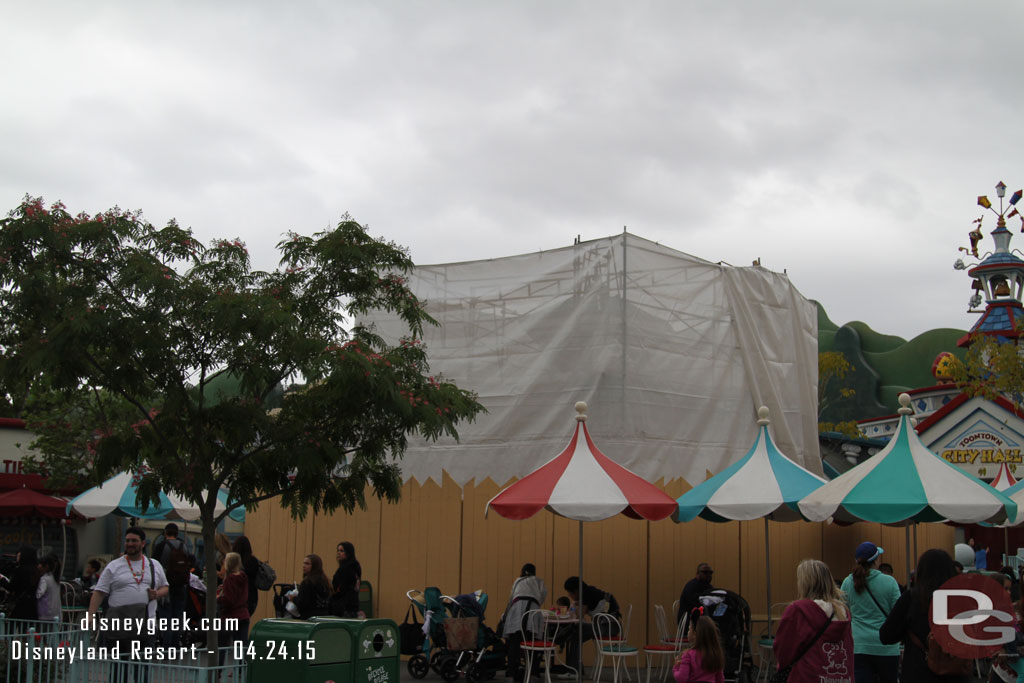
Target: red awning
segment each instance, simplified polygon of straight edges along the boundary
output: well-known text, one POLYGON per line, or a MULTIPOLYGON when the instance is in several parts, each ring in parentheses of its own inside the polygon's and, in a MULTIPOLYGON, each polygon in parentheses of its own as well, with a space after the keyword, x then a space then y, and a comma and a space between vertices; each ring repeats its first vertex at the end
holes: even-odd
POLYGON ((59 497, 51 496, 29 489, 18 489, 0 493, 0 517, 31 517, 57 519, 69 518, 78 519, 84 518, 76 513, 67 514, 66 510, 68 501, 59 497))

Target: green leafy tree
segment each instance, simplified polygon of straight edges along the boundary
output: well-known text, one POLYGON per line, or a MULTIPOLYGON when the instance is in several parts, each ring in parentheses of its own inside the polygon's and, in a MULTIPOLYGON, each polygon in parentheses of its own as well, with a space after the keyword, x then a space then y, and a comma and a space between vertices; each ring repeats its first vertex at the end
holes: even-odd
POLYGON ((838 403, 855 395, 855 390, 844 384, 846 377, 856 370, 842 352, 836 351, 819 352, 818 359, 818 402, 819 432, 834 431, 855 438, 862 437, 855 421, 828 422, 822 420, 823 416, 838 403))
MULTIPOLYGON (((404 249, 372 237, 347 215, 335 228, 309 236, 290 233, 278 244, 281 266, 271 272, 252 271, 246 246, 239 240, 219 240, 206 247, 173 221, 157 229, 139 213, 113 209, 100 214, 71 216, 60 202, 47 208, 41 199, 28 197, 0 225, 0 381, 39 435, 34 445, 51 477, 93 484, 125 469, 141 473, 140 497, 153 505, 161 490, 181 495, 199 508, 205 547, 212 550, 216 526, 229 510, 275 497, 296 516, 364 506, 364 491, 394 501, 402 484, 397 463, 411 437, 458 436, 457 425, 483 410, 472 393, 429 373, 426 351, 419 341, 424 325, 434 324, 403 278, 413 265, 404 249), (408 326, 409 336, 393 344, 352 321, 373 309, 396 313, 408 326), (234 504, 217 515, 216 493, 226 487, 234 504)), ((207 552, 206 584, 215 585, 212 552, 207 552)), ((207 613, 214 613, 215 593, 207 594, 207 613)))
MULTIPOLYGON (((1016 339, 1012 340, 1000 341, 993 336, 979 334, 974 337, 964 360, 953 365, 953 377, 961 391, 971 396, 980 396, 990 400, 1000 397, 1007 399, 1019 410, 1024 409, 1024 349, 1016 339)), ((1024 333, 1024 326, 1018 325, 1017 329, 1018 333, 1024 333)))

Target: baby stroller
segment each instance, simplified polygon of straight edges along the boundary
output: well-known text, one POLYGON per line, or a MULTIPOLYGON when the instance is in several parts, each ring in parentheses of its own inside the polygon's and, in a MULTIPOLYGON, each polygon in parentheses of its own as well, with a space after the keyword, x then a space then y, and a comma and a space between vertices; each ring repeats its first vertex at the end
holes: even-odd
POLYGON ((422 591, 407 591, 407 597, 426 623, 426 635, 422 652, 412 656, 407 664, 408 671, 415 679, 422 679, 432 668, 447 683, 452 683, 462 674, 475 683, 492 678, 505 664, 504 642, 483 623, 488 597, 483 591, 453 597, 444 595, 435 586, 422 591))
MULTIPOLYGON (((718 627, 725 656, 724 676, 726 681, 745 683, 752 680, 753 663, 750 638, 751 634, 751 614, 749 604, 739 594, 723 589, 713 589, 698 596, 702 607, 694 609, 689 616, 690 621, 701 614, 709 616, 718 627)), ((684 633, 689 631, 688 623, 684 628, 684 633)))
POLYGON ((201 645, 206 645, 206 632, 199 630, 206 612, 206 584, 194 573, 189 573, 188 578, 188 588, 185 594, 185 620, 186 628, 181 630, 181 644, 186 646, 194 643, 201 645))
POLYGON ((287 609, 289 598, 285 595, 296 587, 293 583, 275 583, 272 588, 273 592, 273 604, 275 613, 275 617, 280 619, 289 618, 293 616, 287 609))
POLYGON ((453 625, 456 619, 463 618, 476 619, 475 638, 475 644, 467 649, 463 649, 456 654, 454 645, 449 637, 449 654, 442 663, 441 670, 442 678, 450 683, 462 672, 471 683, 477 683, 494 678, 498 671, 506 667, 506 644, 498 634, 484 623, 488 595, 481 590, 472 593, 459 595, 447 602, 451 618, 448 623, 453 625), (453 657, 455 662, 449 664, 453 657))
POLYGON ((424 591, 410 590, 405 594, 425 623, 424 630, 426 636, 423 642, 422 652, 414 655, 407 661, 407 668, 412 678, 423 679, 432 667, 440 675, 441 658, 447 655, 444 623, 447 617, 448 610, 438 587, 428 587, 424 591))
POLYGON ((206 633, 200 630, 202 620, 205 614, 206 598, 205 584, 194 574, 190 574, 190 583, 185 598, 185 612, 188 628, 181 630, 181 644, 185 647, 194 643, 201 646, 205 644, 206 633))

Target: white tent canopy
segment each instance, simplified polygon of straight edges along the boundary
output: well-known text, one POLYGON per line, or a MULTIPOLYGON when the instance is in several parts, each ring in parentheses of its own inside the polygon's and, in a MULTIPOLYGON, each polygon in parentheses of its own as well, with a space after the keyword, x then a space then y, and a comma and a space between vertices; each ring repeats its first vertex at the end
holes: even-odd
MULTIPOLYGON (((761 404, 771 408, 776 444, 807 469, 822 473, 817 441, 817 313, 784 275, 759 267, 738 268, 705 261, 623 232, 619 235, 538 253, 491 260, 417 267, 410 277, 411 286, 441 327, 427 328, 425 339, 432 370, 477 393, 489 412, 461 428, 461 442, 411 443, 402 465, 405 478, 440 481, 444 470, 459 484, 489 477, 499 485, 536 469, 564 445, 564 422, 578 399, 589 403, 595 438, 616 461, 650 481, 682 477, 695 484, 745 454, 757 433, 756 410, 761 404)), ((405 331, 397 319, 379 314, 371 317, 380 333, 393 340, 405 331)))

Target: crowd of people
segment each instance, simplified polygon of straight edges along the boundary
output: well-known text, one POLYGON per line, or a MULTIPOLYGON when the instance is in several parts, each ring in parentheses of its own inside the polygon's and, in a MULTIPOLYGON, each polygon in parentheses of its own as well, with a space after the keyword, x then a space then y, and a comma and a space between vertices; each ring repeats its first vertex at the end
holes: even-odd
MULTIPOLYGON (((146 554, 146 533, 141 527, 131 526, 124 533, 122 555, 105 564, 94 557, 85 562, 81 576, 74 579, 62 594, 62 568, 60 559, 51 552, 39 558, 35 548, 26 545, 18 551, 10 576, 0 575, 0 586, 7 592, 7 618, 35 622, 59 622, 62 617, 63 604, 71 594, 85 595, 85 612, 89 619, 101 611, 108 617, 152 618, 158 616, 176 618, 187 612, 186 603, 190 588, 207 589, 198 574, 196 559, 180 536, 177 525, 169 523, 150 556, 146 554)), ((234 641, 247 639, 250 618, 259 600, 254 580, 260 563, 253 555, 250 541, 244 536, 237 537, 232 545, 223 534, 218 534, 217 555, 217 616, 232 620, 224 622, 238 627, 220 634, 221 646, 230 646, 234 641)), ((181 645, 183 628, 162 630, 154 640, 143 628, 99 634, 105 644, 123 643, 122 651, 128 650, 132 642, 173 647, 181 645)))
MULTIPOLYGON (((929 610, 934 592, 961 570, 947 551, 934 548, 921 554, 908 586, 902 586, 894 579, 891 565, 881 562, 884 550, 869 540, 855 547, 851 572, 838 582, 827 564, 817 559, 804 559, 796 568, 797 598, 785 608, 772 639, 777 679, 798 683, 894 683, 898 681, 956 683, 971 681, 965 659, 962 672, 950 669, 936 671, 934 638, 930 639, 929 610)), ((714 590, 712 566, 700 562, 695 576, 684 585, 676 617, 687 624, 686 636, 689 644, 676 659, 673 670, 676 683, 722 683, 727 659, 719 629, 701 601, 714 590)), ((533 564, 527 562, 514 582, 498 635, 506 640, 508 651, 508 677, 520 682, 525 675, 520 646, 524 640, 535 640, 544 634, 545 624, 525 619, 526 612, 543 606, 549 595, 533 564)), ((584 616, 605 613, 620 617, 619 605, 613 594, 572 577, 564 582, 565 602, 584 616)), ((573 667, 580 666, 576 620, 572 628, 560 630, 559 642, 564 646, 566 663, 573 667)), ((590 625, 582 623, 584 641, 594 637, 590 625)), ((1010 590, 1009 576, 1003 585, 1010 590)))
MULTIPOLYGON (((123 554, 105 564, 94 558, 87 561, 75 582, 85 596, 85 614, 93 624, 99 612, 108 617, 143 619, 162 617, 173 623, 183 614, 202 613, 205 585, 201 568, 187 540, 181 537, 177 524, 168 523, 148 554, 145 529, 131 525, 123 535, 123 554)), ((239 642, 247 643, 250 623, 259 601, 257 578, 261 563, 254 555, 250 541, 244 534, 231 541, 223 534, 217 533, 214 546, 216 571, 216 616, 229 627, 219 632, 222 662, 226 651, 239 642)), ((309 554, 302 561, 302 580, 289 595, 289 609, 295 618, 330 615, 352 618, 362 616, 358 599, 363 572, 353 544, 345 540, 337 545, 337 569, 329 582, 319 555, 309 554)), ((62 615, 61 562, 54 553, 39 558, 34 547, 26 546, 19 550, 11 576, 0 575, 0 584, 8 596, 8 618, 35 621, 60 620, 62 615)), ((102 644, 122 643, 121 651, 129 650, 133 642, 174 648, 183 645, 184 628, 163 629, 155 637, 138 628, 123 632, 101 632, 102 644)))
MULTIPOLYGON (((890 574, 875 566, 884 550, 871 542, 863 542, 855 549, 853 569, 838 588, 826 564, 817 560, 804 560, 797 568, 798 599, 789 605, 783 614, 774 638, 775 660, 780 670, 790 670, 787 680, 795 683, 827 680, 839 683, 895 683, 899 681, 957 683, 971 680, 970 661, 949 657, 945 668, 939 667, 929 620, 929 612, 934 592, 962 570, 945 550, 929 549, 920 556, 909 587, 901 587, 890 574)), ((702 679, 677 679, 678 683, 702 679)))
MULTIPOLYGON (((800 562, 796 569, 797 597, 783 612, 773 638, 774 663, 790 682, 891 683, 902 681, 955 683, 969 680, 968 676, 938 675, 929 663, 930 631, 928 614, 933 592, 962 570, 946 550, 932 549, 922 554, 906 588, 897 583, 888 564, 880 562, 884 549, 867 540, 855 548, 851 572, 838 583, 825 563, 812 558, 800 562)), ((175 524, 169 523, 148 557, 144 530, 131 526, 124 534, 124 553, 104 566, 97 560, 88 561, 78 582, 91 591, 87 612, 90 617, 102 609, 107 616, 142 618, 183 613, 190 588, 205 587, 195 572, 195 560, 175 524)), ((362 616, 358 601, 363 572, 352 543, 346 541, 336 544, 337 569, 329 580, 321 557, 313 553, 302 558, 302 580, 288 595, 288 611, 297 619, 331 615, 349 618, 362 616)), ((680 593, 677 622, 687 621, 690 648, 685 649, 674 664, 675 683, 721 682, 726 661, 716 623, 702 608, 701 598, 714 589, 712 567, 702 562, 680 593)), ((217 615, 235 626, 219 633, 222 649, 248 640, 250 621, 259 601, 256 577, 261 568, 247 537, 239 535, 232 544, 223 536, 217 541, 217 615)), ((34 620, 61 618, 60 560, 51 553, 39 559, 33 547, 20 549, 12 576, 1 577, 10 596, 11 618, 34 620)), ((527 612, 544 606, 549 591, 532 563, 526 563, 514 581, 498 633, 507 642, 507 676, 518 682, 524 678, 521 644, 540 635, 545 627, 538 619, 526 620, 527 612)), ((565 579, 558 603, 575 616, 559 637, 569 667, 581 666, 579 640, 591 640, 595 636, 590 617, 606 613, 621 621, 621 609, 614 594, 574 576, 565 579)), ((146 635, 138 631, 102 634, 107 643, 128 643, 146 635)), ((164 631, 160 643, 173 647, 180 643, 181 632, 164 631)))

